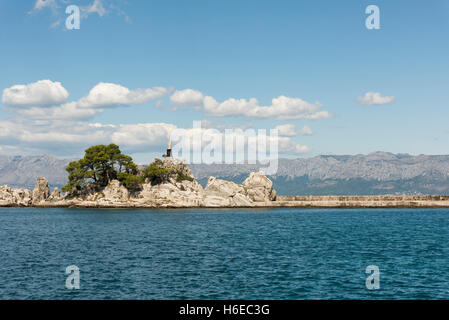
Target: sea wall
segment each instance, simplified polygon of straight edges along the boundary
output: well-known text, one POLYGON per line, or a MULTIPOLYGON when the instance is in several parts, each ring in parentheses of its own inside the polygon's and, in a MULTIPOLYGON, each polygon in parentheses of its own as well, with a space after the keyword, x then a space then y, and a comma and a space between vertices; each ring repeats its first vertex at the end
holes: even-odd
POLYGON ((384 195, 380 196, 278 196, 272 206, 281 207, 322 208, 449 208, 449 196, 443 195, 384 195))
POLYGON ((437 195, 389 195, 367 196, 359 196, 353 195, 355 196, 278 196, 276 201, 344 201, 342 202, 349 201, 449 201, 449 196, 437 195))

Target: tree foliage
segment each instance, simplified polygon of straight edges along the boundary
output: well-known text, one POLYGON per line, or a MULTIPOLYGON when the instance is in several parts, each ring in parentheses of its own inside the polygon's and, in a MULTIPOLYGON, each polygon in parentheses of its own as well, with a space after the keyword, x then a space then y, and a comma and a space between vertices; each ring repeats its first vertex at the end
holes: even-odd
POLYGON ((111 180, 117 179, 122 182, 128 187, 132 187, 137 185, 142 181, 137 181, 141 178, 137 176, 138 168, 130 156, 122 154, 119 147, 113 143, 108 145, 99 145, 93 146, 85 150, 85 156, 81 160, 71 162, 66 169, 69 174, 67 185, 63 187, 63 191, 70 191, 75 188, 80 189, 91 183, 96 187, 106 187, 111 180))
POLYGON ((121 153, 120 148, 113 143, 108 145, 96 145, 86 149, 84 157, 80 160, 71 162, 66 169, 68 173, 68 183, 63 187, 63 191, 68 192, 76 190, 81 190, 87 187, 95 189, 100 189, 106 187, 110 181, 117 179, 129 189, 138 189, 143 182, 147 181, 154 185, 160 184, 168 181, 172 178, 179 182, 186 180, 192 181, 192 178, 173 168, 165 168, 159 163, 154 162, 144 169, 139 170, 138 166, 134 163, 132 157, 121 153))
POLYGON ((174 169, 167 168, 163 168, 159 166, 154 162, 144 169, 144 177, 148 179, 154 185, 162 183, 168 180, 171 174, 173 173, 174 169))

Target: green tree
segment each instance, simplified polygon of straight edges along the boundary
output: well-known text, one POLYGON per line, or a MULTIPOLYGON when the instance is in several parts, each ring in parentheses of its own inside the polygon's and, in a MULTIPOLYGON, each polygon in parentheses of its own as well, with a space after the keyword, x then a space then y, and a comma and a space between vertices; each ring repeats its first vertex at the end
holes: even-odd
POLYGON ((111 180, 117 179, 129 186, 136 186, 139 182, 139 176, 137 178, 138 168, 130 156, 122 154, 118 146, 113 143, 108 145, 99 145, 93 146, 85 150, 85 154, 84 158, 78 161, 71 162, 66 169, 69 174, 67 185, 63 187, 63 191, 67 192, 75 189, 80 189, 84 187, 89 183, 93 183, 95 187, 106 187, 111 180))
POLYGON ((174 169, 161 167, 153 161, 148 167, 144 169, 144 178, 145 178, 149 179, 152 184, 154 185, 162 183, 168 180, 170 176, 174 171, 174 169))

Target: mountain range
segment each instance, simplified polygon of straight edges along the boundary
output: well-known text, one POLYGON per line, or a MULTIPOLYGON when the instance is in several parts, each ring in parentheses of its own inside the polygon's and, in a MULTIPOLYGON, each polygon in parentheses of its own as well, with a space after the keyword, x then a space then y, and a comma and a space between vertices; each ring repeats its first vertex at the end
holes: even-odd
MULTIPOLYGON (((397 154, 382 152, 376 152, 366 155, 323 155, 310 158, 288 159, 279 159, 277 174, 270 176, 278 193, 282 195, 370 195, 393 194, 449 194, 449 155, 421 155, 397 154)), ((53 187, 61 187, 66 183, 67 175, 65 168, 72 159, 58 159, 50 155, 38 156, 0 156, 0 185, 6 184, 12 187, 20 187, 33 188, 37 176, 45 176, 53 187)), ((202 164, 192 164, 190 166, 197 180, 204 186, 210 176, 241 183, 253 171, 259 171, 262 166, 258 165, 238 164, 214 164, 210 165, 202 164)))

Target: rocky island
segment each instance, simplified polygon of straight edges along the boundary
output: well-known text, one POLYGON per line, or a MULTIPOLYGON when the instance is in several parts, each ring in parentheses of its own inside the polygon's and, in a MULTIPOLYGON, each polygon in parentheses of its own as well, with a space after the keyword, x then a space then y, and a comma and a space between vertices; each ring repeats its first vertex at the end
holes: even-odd
POLYGON ((0 207, 58 207, 113 208, 123 207, 130 208, 160 208, 215 207, 225 208, 230 207, 251 207, 270 206, 276 198, 276 193, 270 180, 262 173, 252 173, 241 185, 231 182, 210 177, 205 189, 197 182, 188 166, 178 159, 168 157, 163 160, 156 159, 155 163, 161 168, 169 170, 165 180, 156 184, 148 180, 143 183, 138 190, 130 190, 118 180, 111 180, 102 190, 97 190, 89 185, 80 190, 74 190, 63 194, 57 187, 50 194, 50 188, 47 179, 38 176, 36 186, 33 191, 26 189, 16 189, 5 186, 0 186, 0 207), (178 178, 181 173, 182 179, 178 178))

